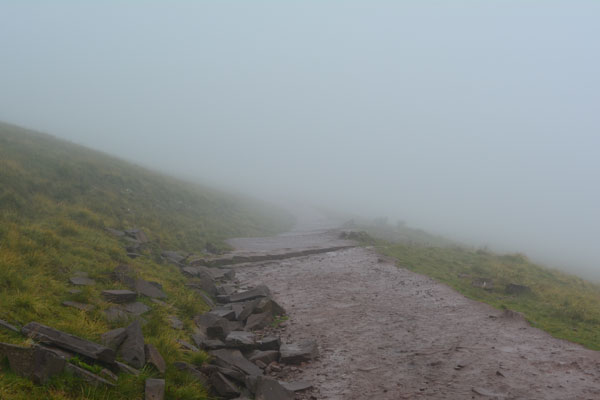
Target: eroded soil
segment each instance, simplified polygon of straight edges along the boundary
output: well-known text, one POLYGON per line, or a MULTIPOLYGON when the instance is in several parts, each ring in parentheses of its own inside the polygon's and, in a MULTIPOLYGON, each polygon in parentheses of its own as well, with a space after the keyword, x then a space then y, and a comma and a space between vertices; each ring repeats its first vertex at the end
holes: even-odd
MULTIPOLYGON (((323 399, 468 399, 472 398, 527 399, 600 399, 600 353, 553 337, 528 325, 519 315, 508 315, 487 305, 469 300, 446 286, 381 259, 371 249, 353 248, 344 250, 246 267, 237 269, 238 278, 249 285, 264 283, 270 287, 277 301, 285 307, 290 317, 283 339, 290 342, 314 337, 320 345, 320 359, 296 371, 296 378, 312 381, 316 388, 300 397, 323 399)), ((294 243, 335 242, 334 233, 304 233, 273 238, 237 240, 231 242, 245 251, 294 247, 294 243)))

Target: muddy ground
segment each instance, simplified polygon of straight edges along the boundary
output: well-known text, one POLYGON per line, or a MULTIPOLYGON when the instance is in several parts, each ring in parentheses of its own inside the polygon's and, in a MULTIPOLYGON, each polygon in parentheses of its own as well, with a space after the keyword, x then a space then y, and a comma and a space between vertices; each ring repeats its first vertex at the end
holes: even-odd
MULTIPOLYGON (((600 399, 600 353, 553 337, 528 325, 519 315, 506 314, 487 305, 469 300, 446 286, 380 259, 372 249, 353 248, 344 250, 246 267, 237 269, 238 279, 249 285, 266 283, 289 314, 284 342, 314 337, 320 345, 320 359, 296 371, 297 378, 314 382, 315 389, 300 398, 336 399, 600 399)), ((243 250, 263 250, 337 243, 335 233, 312 232, 305 231, 273 238, 232 240, 232 244, 243 250)))

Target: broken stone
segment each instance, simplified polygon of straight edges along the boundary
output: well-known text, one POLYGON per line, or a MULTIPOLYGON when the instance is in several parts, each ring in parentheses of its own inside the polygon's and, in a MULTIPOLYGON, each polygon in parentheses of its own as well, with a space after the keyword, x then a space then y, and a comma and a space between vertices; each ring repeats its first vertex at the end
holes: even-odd
POLYGON ((86 277, 80 277, 77 276, 69 278, 70 282, 74 285, 83 286, 90 286, 95 284, 96 283, 93 279, 86 277))
POLYGON ((73 364, 67 363, 65 366, 65 370, 78 377, 84 380, 89 384, 93 386, 97 386, 101 384, 107 386, 114 387, 115 384, 93 373, 73 364))
POLYGON ((141 325, 139 321, 135 321, 126 328, 126 333, 127 335, 125 339, 122 343, 119 349, 119 353, 122 359, 128 364, 138 369, 143 368, 145 361, 144 339, 141 328, 141 325))
POLYGON ((210 379, 212 385, 217 393, 221 396, 226 399, 231 399, 236 397, 240 395, 240 391, 238 387, 230 380, 221 373, 217 372, 212 374, 210 379))
POLYGON ((8 330, 10 330, 16 333, 20 333, 20 330, 16 327, 9 323, 3 320, 0 320, 0 327, 2 327, 8 330))
POLYGON ((280 348, 280 362, 288 364, 299 364, 302 362, 306 362, 310 361, 315 358, 318 354, 318 350, 317 343, 313 340, 306 340, 298 343, 286 344, 282 344, 280 348))
POLYGON ((24 335, 44 344, 48 344, 77 353, 96 360, 112 363, 115 358, 115 353, 112 349, 61 331, 49 327, 35 322, 31 322, 24 326, 21 331, 24 335))
POLYGON ((107 347, 112 349, 116 351, 126 338, 127 334, 125 328, 119 328, 108 331, 101 335, 101 342, 107 347))
POLYGON ((234 293, 235 291, 235 286, 231 285, 219 285, 221 286, 217 286, 217 290, 219 296, 220 295, 228 296, 234 293))
POLYGON ((117 367, 118 371, 122 373, 126 373, 137 376, 140 374, 140 371, 126 364, 122 363, 118 361, 115 361, 115 366, 117 367))
POLYGON ((173 315, 170 315, 166 317, 169 322, 170 326, 174 329, 178 330, 182 330, 184 327, 184 326, 183 322, 173 315))
POLYGON ((242 303, 240 303, 244 305, 242 311, 241 311, 236 319, 240 321, 246 321, 249 316, 254 313, 254 312, 256 308, 260 302, 260 298, 248 302, 242 303))
POLYGON ((168 296, 163 292, 162 287, 159 283, 155 282, 147 281, 140 279, 135 281, 133 289, 140 294, 153 298, 165 298, 168 296))
POLYGON ((227 347, 223 341, 216 339, 204 339, 199 342, 195 342, 199 345, 198 346, 205 350, 216 350, 221 349, 227 347))
POLYGON ((141 315, 151 310, 151 308, 145 304, 140 302, 136 302, 132 303, 124 304, 123 309, 126 311, 137 316, 141 315))
POLYGON ((216 315, 209 313, 205 313, 195 317, 194 321, 198 327, 207 334, 209 338, 213 338, 224 339, 230 333, 230 328, 229 321, 216 315))
POLYGON ((235 313, 236 312, 231 309, 220 308, 216 308, 208 312, 222 318, 224 318, 231 321, 235 319, 235 313))
POLYGON ((255 336, 253 333, 245 331, 231 331, 225 339, 225 344, 229 347, 244 349, 251 349, 256 347, 255 336))
POLYGON ((200 350, 195 346, 188 342, 181 339, 176 339, 177 343, 186 350, 196 352, 200 350))
POLYGON ((118 282, 120 282, 131 288, 135 283, 135 271, 130 266, 122 264, 117 266, 113 271, 111 275, 112 279, 118 282))
POLYGON ((259 350, 267 351, 270 350, 275 350, 279 351, 281 343, 280 344, 280 339, 276 336, 266 336, 256 342, 259 350))
POLYGON ((257 400, 294 400, 295 396, 294 392, 287 389, 283 386, 276 380, 268 377, 262 376, 258 376, 257 380, 255 398, 257 400))
POLYGON ((227 377, 231 378, 239 382, 244 382, 245 380, 246 375, 242 372, 236 369, 233 369, 216 366, 216 371, 220 372, 221 373, 227 377))
POLYGON ((269 312, 264 312, 260 314, 253 314, 248 317, 246 324, 245 329, 250 330, 257 330, 262 329, 268 326, 273 320, 273 315, 269 312))
POLYGON ((118 380, 118 376, 113 373, 107 369, 105 368, 104 368, 97 374, 105 379, 109 379, 116 382, 118 380))
POLYGON ((256 306, 255 313, 261 313, 268 312, 275 316, 280 316, 286 314, 285 309, 276 302, 270 298, 262 298, 256 306))
POLYGON ((129 290, 103 290, 101 293, 105 300, 111 302, 120 304, 134 302, 137 297, 137 293, 129 290))
POLYGON ((164 374, 166 370, 166 364, 164 359, 154 345, 150 344, 146 344, 145 349, 146 363, 154 366, 160 373, 164 374))
POLYGON ((38 384, 43 384, 50 378, 62 372, 66 364, 66 360, 52 352, 39 346, 28 347, 20 346, 4 343, 0 343, 0 359, 6 358, 12 371, 21 376, 29 378, 38 384))
POLYGON ((270 291, 266 285, 259 285, 253 289, 243 292, 231 295, 229 299, 230 302, 238 302, 247 301, 262 297, 266 297, 270 296, 270 291))
POLYGON ((267 365, 269 365, 271 362, 278 361, 279 357, 279 352, 276 350, 260 351, 262 350, 255 350, 248 357, 251 362, 255 362, 260 361, 267 365))
POLYGON ((296 381, 292 382, 281 382, 279 383, 287 389, 294 392, 303 391, 312 388, 313 386, 310 382, 304 381, 296 381))
POLYGON ((177 370, 181 371, 185 371, 191 375, 205 387, 209 386, 210 380, 208 376, 204 372, 200 371, 190 364, 185 362, 178 361, 172 364, 177 370))
POLYGON ((221 349, 208 352, 214 359, 216 365, 226 368, 231 368, 239 370, 248 375, 262 375, 262 370, 254 364, 245 358, 239 350, 235 349, 221 349))
POLYGON ((165 379, 152 379, 150 378, 145 380, 145 400, 164 400, 165 384, 165 379))
POLYGON ((62 304, 63 306, 72 307, 78 309, 82 311, 90 311, 94 309, 93 305, 81 303, 73 301, 63 301, 62 304))
POLYGON ((109 307, 108 309, 104 310, 104 313, 108 321, 113 323, 126 321, 130 319, 131 315, 126 312, 126 311, 119 307, 109 307))

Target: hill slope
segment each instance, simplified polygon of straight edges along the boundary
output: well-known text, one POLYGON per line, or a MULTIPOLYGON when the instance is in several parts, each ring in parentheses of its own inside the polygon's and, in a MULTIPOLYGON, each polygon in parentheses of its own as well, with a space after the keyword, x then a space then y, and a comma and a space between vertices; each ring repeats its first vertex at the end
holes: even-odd
MULTIPOLYGON (((143 299, 152 310, 143 317, 148 321, 143 330, 147 342, 155 344, 169 364, 185 357, 176 342, 177 338, 189 341, 192 325, 189 318, 207 307, 200 295, 186 288, 178 267, 162 260, 161 251, 170 250, 201 254, 207 248, 224 248, 223 239, 235 236, 267 235, 287 229, 291 224, 291 217, 266 205, 190 184, 155 173, 101 153, 7 124, 0 124, 0 318, 18 326, 35 321, 99 342, 101 334, 118 325, 107 321, 103 311, 111 306, 100 297, 101 290, 116 287, 109 274, 118 264, 129 264, 141 278, 159 282, 168 296, 164 306, 143 299), (140 229, 149 239, 144 245, 111 234, 107 228, 119 230, 140 229), (81 287, 80 293, 70 293, 69 277, 83 273, 95 280, 96 285, 81 287), (166 317, 173 313, 185 322, 185 330, 177 331, 169 328, 166 317), (81 311, 60 305, 64 301, 76 301, 93 305, 93 311, 81 311), (133 260, 127 256, 128 251, 142 254, 133 260)), ((139 377, 123 376, 115 389, 95 388, 74 377, 61 377, 40 388, 13 373, 3 364, 0 373, 0 399, 48 398, 63 399, 89 398, 142 399, 144 379, 155 372, 144 369, 139 377)), ((202 386, 170 368, 167 372, 167 397, 174 399, 201 399, 206 397, 202 386)), ((0 329, 0 342, 23 343, 22 336, 0 329)))

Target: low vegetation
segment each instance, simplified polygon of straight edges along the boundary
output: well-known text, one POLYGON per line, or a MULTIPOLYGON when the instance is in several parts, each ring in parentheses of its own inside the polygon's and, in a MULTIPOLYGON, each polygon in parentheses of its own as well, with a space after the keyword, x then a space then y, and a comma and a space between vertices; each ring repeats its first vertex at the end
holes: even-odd
MULTIPOLYGON (((153 310, 143 316, 147 321, 143 328, 145 340, 156 346, 169 365, 180 359, 198 363, 206 359, 206 354, 186 355, 176 343, 177 338, 190 341, 190 317, 208 308, 200 295, 186 288, 178 267, 167 263, 160 257, 161 250, 173 250, 201 254, 205 248, 224 249, 223 239, 234 236, 267 235, 286 230, 292 222, 289 216, 271 207, 249 200, 235 197, 158 174, 106 155, 41 134, 0 123, 0 318, 18 326, 34 321, 98 342, 102 333, 114 327, 106 320, 102 311, 109 306, 100 296, 101 289, 118 288, 110 279, 110 272, 119 264, 130 264, 141 278, 159 282, 168 296, 164 306, 142 299, 153 310), (105 228, 124 229, 136 228, 145 232, 150 241, 141 258, 128 258, 122 239, 109 233, 105 228), (81 288, 81 293, 70 293, 69 277, 81 270, 98 284, 81 288), (171 329, 165 317, 174 313, 186 323, 184 331, 171 329), (90 304, 96 307, 91 311, 80 311, 60 304, 67 300, 90 304)), ((142 399, 144 379, 156 373, 146 367, 138 377, 121 375, 116 388, 93 387, 72 376, 58 376, 41 387, 12 373, 5 363, 0 368, 0 399, 142 399)), ((206 390, 190 377, 169 367, 166 373, 166 396, 171 399, 206 399, 206 390)), ((0 328, 0 342, 23 344, 23 337, 0 328)), ((81 366, 83 361, 73 360, 81 366)))

